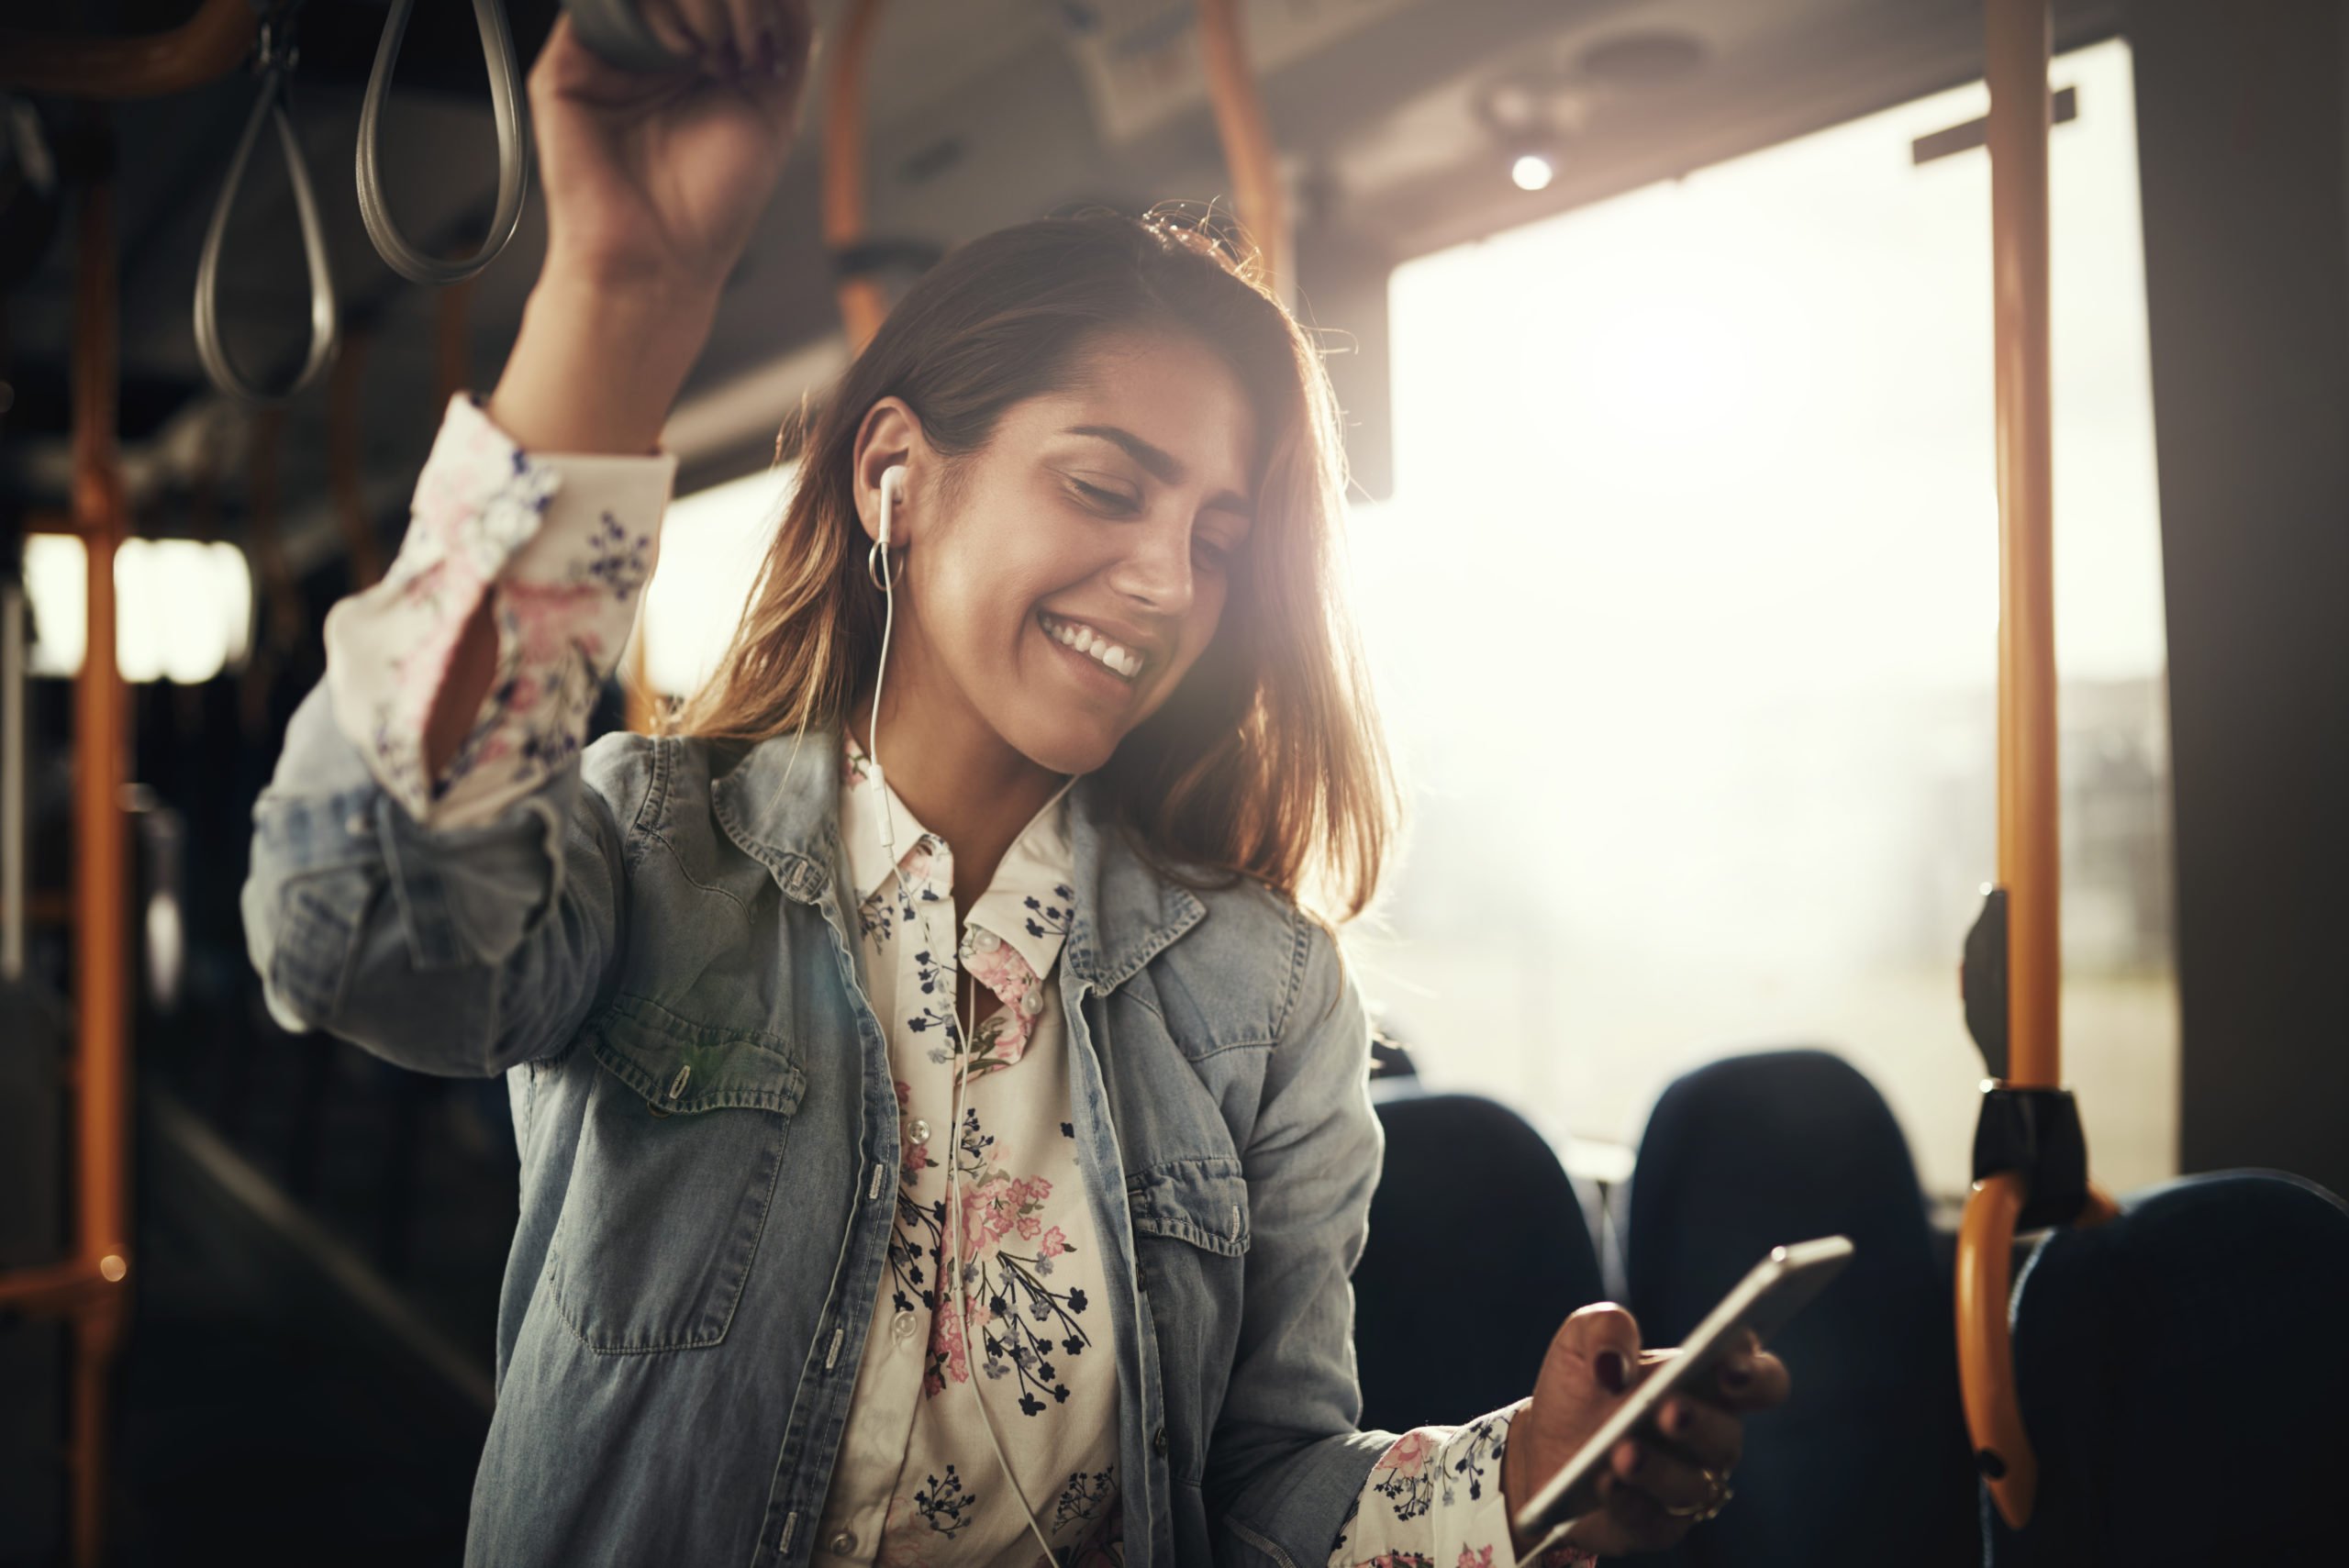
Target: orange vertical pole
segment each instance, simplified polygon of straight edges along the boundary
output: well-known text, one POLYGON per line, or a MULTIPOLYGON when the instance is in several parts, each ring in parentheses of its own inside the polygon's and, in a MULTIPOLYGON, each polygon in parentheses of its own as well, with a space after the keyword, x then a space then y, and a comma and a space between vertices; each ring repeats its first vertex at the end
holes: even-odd
POLYGON ((283 662, 307 633, 297 584, 279 535, 278 454, 284 426, 284 407, 264 407, 250 411, 247 447, 248 543, 258 586, 259 631, 252 655, 239 677, 240 720, 248 736, 259 740, 265 725, 271 689, 283 662))
MULTIPOLYGON (((2060 1089, 2060 880, 2055 659, 2053 601, 2048 148, 2051 0, 1987 0, 1986 72, 1990 96, 1987 139, 1991 161, 1996 455, 2000 535, 1996 873, 2008 899, 2008 1087, 2060 1089)), ((2014 1230, 2032 1195, 2026 1173, 2010 1169, 1976 1183, 1961 1222, 1954 1279, 1962 1401, 1976 1457, 2001 1517, 2017 1529, 2028 1523, 2036 1504, 2037 1462, 2021 1417, 2009 1319, 2014 1230)))
POLYGON ((1998 750, 1998 879, 2009 893, 2009 1084, 2019 1087, 2060 1087, 2059 995, 2060 972, 2056 685, 2053 597, 2048 155, 2050 0, 1989 0, 1987 28, 1995 306, 1995 395, 2000 533, 2001 732, 1998 750))
MULTIPOLYGON (((116 555, 126 531, 125 497, 116 449, 117 263, 109 181, 101 178, 84 191, 79 218, 73 386, 74 517, 86 556, 87 641, 75 699, 76 1098, 79 1252, 108 1286, 120 1286, 128 1273, 128 1149, 127 831, 122 808, 128 707, 117 658, 116 555)), ((72 1513, 74 1561, 88 1565, 102 1560, 112 1367, 126 1314, 122 1291, 100 1287, 74 1316, 72 1513)))
POLYGON ((440 289, 436 297, 435 330, 436 400, 430 415, 437 424, 451 399, 468 386, 472 377, 469 350, 469 306, 479 274, 440 289))
POLYGON ((330 375, 328 401, 330 484, 338 519, 351 565, 351 584, 354 591, 373 585, 384 573, 381 554, 365 506, 362 474, 363 450, 361 397, 364 367, 373 330, 362 328, 346 332, 330 375))
MULTIPOLYGON (((123 806, 129 708, 117 659, 116 560, 128 528, 127 500, 117 450, 118 373, 118 264, 110 180, 101 175, 80 193, 72 360, 72 524, 85 549, 85 651, 75 694, 73 926, 76 1036, 67 1080, 74 1098, 76 1203, 75 1255, 56 1263, 0 1273, 0 1308, 66 1316, 72 1324, 69 1446, 71 1556, 77 1568, 95 1568, 104 1560, 114 1364, 127 1324, 131 1229, 128 1173, 128 843, 123 806)), ((249 51, 258 21, 249 0, 206 0, 182 27, 129 39, 0 30, 0 84, 87 99, 135 98, 184 91, 225 74, 249 51)))
MULTIPOLYGON (((882 0, 854 0, 835 42, 827 77, 823 156, 822 217, 824 240, 835 262, 866 239, 865 168, 863 131, 863 83, 882 0)), ((836 282, 836 295, 852 358, 869 342, 887 313, 889 301, 878 281, 868 274, 843 274, 836 282)))
POLYGON ((1201 54, 1220 142, 1232 180, 1238 216, 1258 252, 1263 284, 1275 298, 1287 302, 1291 286, 1291 233, 1285 190, 1280 180, 1267 116, 1248 59, 1237 0, 1198 0, 1201 54))

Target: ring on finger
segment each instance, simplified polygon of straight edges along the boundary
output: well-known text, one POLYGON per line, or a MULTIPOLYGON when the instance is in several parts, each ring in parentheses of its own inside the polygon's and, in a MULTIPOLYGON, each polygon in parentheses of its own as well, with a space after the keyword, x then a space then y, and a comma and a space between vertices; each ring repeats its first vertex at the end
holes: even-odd
POLYGON ((1700 1466, 1699 1473, 1707 1481, 1709 1495, 1704 1502, 1687 1507, 1664 1507, 1662 1510, 1668 1518, 1694 1522, 1705 1522, 1718 1516, 1734 1496, 1726 1473, 1700 1466))

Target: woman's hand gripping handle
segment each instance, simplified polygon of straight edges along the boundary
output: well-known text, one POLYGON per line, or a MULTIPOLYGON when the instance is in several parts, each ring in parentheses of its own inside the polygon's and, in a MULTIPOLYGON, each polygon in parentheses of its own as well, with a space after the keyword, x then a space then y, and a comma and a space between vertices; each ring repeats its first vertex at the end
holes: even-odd
MULTIPOLYGON (((607 64, 579 40, 567 16, 558 20, 528 80, 549 234, 547 257, 505 369, 486 407, 491 419, 524 448, 554 452, 650 452, 712 325, 719 292, 771 196, 790 147, 815 43, 809 0, 644 0, 642 17, 665 46, 694 61, 692 70, 644 75, 607 64)), ((459 748, 494 680, 497 651, 490 600, 486 595, 466 626, 426 723, 425 764, 437 778, 459 748)))

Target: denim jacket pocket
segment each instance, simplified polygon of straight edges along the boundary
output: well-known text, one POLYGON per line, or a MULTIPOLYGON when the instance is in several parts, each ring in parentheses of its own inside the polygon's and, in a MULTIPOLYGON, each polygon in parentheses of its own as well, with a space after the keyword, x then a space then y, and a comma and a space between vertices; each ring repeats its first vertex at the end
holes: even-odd
POLYGON ((381 884, 381 875, 363 862, 300 872, 286 877, 281 886, 266 974, 267 991, 288 1006, 304 1025, 312 1026, 337 1017, 359 948, 368 906, 381 884))
POLYGON ((597 1066, 548 1267, 557 1309, 573 1334, 592 1351, 623 1354, 707 1348, 723 1340, 743 1291, 769 1215, 790 1122, 805 1091, 805 1074, 787 1043, 775 1035, 697 1026, 640 998, 621 997, 582 1031, 588 1052, 597 1066))
POLYGON ((1250 1245, 1248 1187, 1239 1160, 1208 1157, 1167 1162, 1128 1173, 1127 1187, 1144 1319, 1156 1342, 1165 1460, 1174 1481, 1197 1485, 1203 1476, 1208 1440, 1214 1429, 1245 1306, 1245 1254, 1250 1245))
POLYGON ((1126 1189, 1137 1235, 1174 1238, 1212 1253, 1236 1257, 1249 1250, 1248 1191, 1241 1162, 1237 1159, 1212 1157, 1168 1162, 1128 1175, 1126 1189))

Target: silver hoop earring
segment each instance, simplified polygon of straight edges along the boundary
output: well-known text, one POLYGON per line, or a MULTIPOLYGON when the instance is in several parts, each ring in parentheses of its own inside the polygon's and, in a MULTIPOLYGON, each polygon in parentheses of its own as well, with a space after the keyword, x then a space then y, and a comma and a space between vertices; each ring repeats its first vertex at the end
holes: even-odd
POLYGON ((886 554, 880 541, 875 540, 868 551, 867 569, 868 576, 877 590, 886 594, 892 590, 893 578, 888 566, 886 554))

